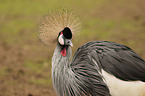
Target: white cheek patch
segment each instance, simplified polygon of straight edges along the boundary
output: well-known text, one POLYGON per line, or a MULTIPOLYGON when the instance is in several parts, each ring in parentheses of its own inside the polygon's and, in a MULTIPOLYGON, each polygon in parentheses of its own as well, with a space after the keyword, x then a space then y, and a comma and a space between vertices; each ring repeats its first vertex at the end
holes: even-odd
POLYGON ((64 44, 63 34, 61 34, 58 39, 58 40, 61 45, 65 45, 64 44))

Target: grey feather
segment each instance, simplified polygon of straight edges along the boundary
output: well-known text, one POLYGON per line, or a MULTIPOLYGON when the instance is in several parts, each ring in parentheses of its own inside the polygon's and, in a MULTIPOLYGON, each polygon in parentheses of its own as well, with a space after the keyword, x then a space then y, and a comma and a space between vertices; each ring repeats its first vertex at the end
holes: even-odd
POLYGON ((84 47, 90 51, 87 52, 91 54, 88 55, 95 59, 98 64, 99 67, 112 74, 118 78, 127 81, 135 81, 139 80, 145 82, 145 61, 138 56, 135 52, 128 47, 124 45, 113 42, 103 41, 91 41, 93 42, 89 42, 80 47, 78 51, 82 48, 84 48, 84 47))

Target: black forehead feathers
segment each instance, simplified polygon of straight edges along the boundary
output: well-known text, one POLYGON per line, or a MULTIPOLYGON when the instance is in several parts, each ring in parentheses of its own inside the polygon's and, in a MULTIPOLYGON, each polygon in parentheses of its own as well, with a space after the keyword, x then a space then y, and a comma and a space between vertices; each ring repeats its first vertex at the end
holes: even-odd
POLYGON ((65 27, 63 31, 61 32, 63 32, 63 36, 67 39, 71 39, 72 37, 72 33, 70 29, 71 28, 65 27))

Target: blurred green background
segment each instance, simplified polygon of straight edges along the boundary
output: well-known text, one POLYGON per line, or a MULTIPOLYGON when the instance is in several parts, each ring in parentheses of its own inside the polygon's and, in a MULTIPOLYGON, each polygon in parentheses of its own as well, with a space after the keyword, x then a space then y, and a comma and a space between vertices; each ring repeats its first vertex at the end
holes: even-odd
POLYGON ((66 6, 74 9, 82 22, 82 29, 78 38, 73 38, 73 43, 74 45, 73 50, 73 54, 77 48, 83 44, 89 41, 98 40, 103 40, 112 41, 126 45, 130 47, 138 54, 144 59, 145 57, 145 8, 144 3, 145 5, 145 0, 0 0, 0 96, 55 96, 51 79, 51 59, 55 45, 55 43, 53 47, 49 47, 44 45, 38 40, 37 35, 38 30, 37 26, 41 18, 48 13, 48 10, 51 9, 62 6, 66 6))

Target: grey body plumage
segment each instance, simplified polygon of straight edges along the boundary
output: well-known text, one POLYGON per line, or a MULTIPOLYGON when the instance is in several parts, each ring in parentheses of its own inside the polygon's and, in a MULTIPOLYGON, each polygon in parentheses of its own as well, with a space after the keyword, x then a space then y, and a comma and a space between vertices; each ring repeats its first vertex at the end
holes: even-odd
POLYGON ((135 81, 139 80, 145 82, 145 61, 138 56, 133 50, 128 47, 124 45, 113 42, 105 41, 93 41, 85 44, 77 50, 80 51, 82 47, 82 50, 88 50, 89 56, 94 59, 97 63, 98 64, 97 66, 102 69, 122 80, 129 81, 135 81))

